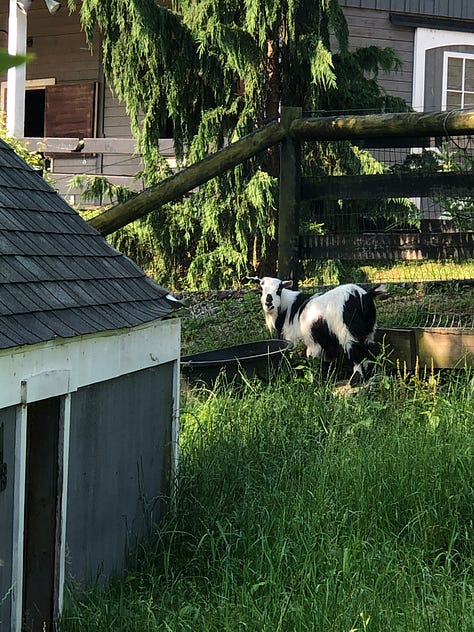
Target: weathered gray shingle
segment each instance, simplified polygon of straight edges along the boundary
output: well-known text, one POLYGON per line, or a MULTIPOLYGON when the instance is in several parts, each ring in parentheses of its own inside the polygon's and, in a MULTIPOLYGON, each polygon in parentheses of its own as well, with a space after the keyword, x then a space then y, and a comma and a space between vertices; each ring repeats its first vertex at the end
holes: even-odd
POLYGON ((105 239, 73 210, 40 175, 28 166, 7 144, 0 140, 0 349, 36 343, 60 337, 65 338, 108 330, 133 327, 169 314, 180 305, 168 299, 168 291, 155 283, 133 262, 110 246, 105 239))

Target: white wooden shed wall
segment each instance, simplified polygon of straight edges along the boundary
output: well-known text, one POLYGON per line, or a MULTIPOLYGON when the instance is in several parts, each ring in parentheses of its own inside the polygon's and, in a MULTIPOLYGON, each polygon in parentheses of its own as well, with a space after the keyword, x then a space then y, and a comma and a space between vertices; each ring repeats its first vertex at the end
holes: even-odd
POLYGON ((6 487, 0 494, 0 603, 0 629, 20 632, 24 613, 24 579, 36 562, 25 555, 25 504, 27 495, 28 457, 27 435, 28 411, 40 402, 57 401, 59 405, 57 464, 51 464, 56 469, 58 483, 54 551, 54 570, 51 575, 54 615, 61 611, 66 583, 83 585, 101 574, 102 581, 112 570, 122 570, 129 542, 146 535, 148 527, 159 519, 162 496, 171 493, 176 468, 179 394, 180 319, 157 320, 132 329, 107 332, 0 351, 0 439, 6 471, 6 487), (146 497, 150 505, 138 507, 146 497))

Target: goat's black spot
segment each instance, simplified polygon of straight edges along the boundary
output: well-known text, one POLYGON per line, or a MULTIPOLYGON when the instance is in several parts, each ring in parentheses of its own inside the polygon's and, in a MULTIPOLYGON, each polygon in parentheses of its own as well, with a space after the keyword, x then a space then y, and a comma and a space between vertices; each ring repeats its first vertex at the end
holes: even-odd
POLYGON ((311 324, 311 335, 315 343, 319 344, 322 348, 324 352, 324 359, 328 361, 332 361, 336 359, 341 352, 341 348, 335 335, 335 334, 330 331, 326 322, 324 319, 320 318, 311 324))
POLYGON ((301 293, 297 295, 295 300, 291 306, 291 309, 289 319, 289 323, 292 324, 296 315, 299 319, 301 313, 311 297, 301 293))
POLYGON ((376 320, 376 310, 373 298, 373 294, 365 294, 361 296, 358 293, 354 294, 351 293, 344 304, 343 313, 343 321, 346 326, 353 337, 361 341, 365 340, 373 331, 376 320))
POLYGON ((276 292, 277 297, 278 296, 281 296, 283 288, 283 284, 284 283, 280 282, 279 286, 276 292))
POLYGON ((282 310, 278 315, 275 322, 275 328, 277 332, 279 337, 280 337, 282 332, 286 316, 286 310, 282 310))
POLYGON ((363 362, 367 358, 369 354, 368 350, 366 346, 360 343, 353 343, 348 346, 347 352, 348 358, 355 364, 359 364, 363 362))

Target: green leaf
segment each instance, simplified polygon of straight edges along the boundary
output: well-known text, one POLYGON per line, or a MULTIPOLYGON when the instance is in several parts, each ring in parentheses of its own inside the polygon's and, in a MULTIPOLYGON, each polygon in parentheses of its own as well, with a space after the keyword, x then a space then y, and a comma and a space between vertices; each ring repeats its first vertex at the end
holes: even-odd
POLYGON ((4 73, 11 67, 18 66, 31 60, 34 57, 31 55, 10 55, 6 50, 0 50, 0 74, 4 73))

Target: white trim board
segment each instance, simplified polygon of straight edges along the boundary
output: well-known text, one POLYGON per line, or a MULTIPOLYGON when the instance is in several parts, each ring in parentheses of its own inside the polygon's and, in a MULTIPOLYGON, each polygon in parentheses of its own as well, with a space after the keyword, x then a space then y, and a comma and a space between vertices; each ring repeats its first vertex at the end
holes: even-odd
POLYGON ((425 59, 426 51, 434 48, 463 45, 474 46, 474 33, 441 30, 435 29, 418 28, 415 30, 414 47, 413 72, 412 105, 413 109, 417 111, 424 111, 425 72, 425 59))
POLYGON ((62 395, 73 392, 79 388, 172 361, 178 361, 180 357, 181 321, 177 318, 166 320, 156 320, 132 329, 124 329, 77 337, 69 339, 59 338, 43 343, 0 351, 0 408, 62 395))
POLYGON ((27 435, 27 406, 19 406, 16 411, 15 449, 14 486, 13 529, 12 558, 12 588, 11 611, 11 632, 21 632, 22 628, 23 573, 24 547, 25 503, 27 435))
POLYGON ((71 395, 67 394, 61 401, 60 425, 59 448, 59 457, 60 461, 59 465, 60 473, 59 482, 62 488, 58 490, 60 497, 60 507, 57 508, 57 515, 59 522, 57 533, 58 560, 57 574, 55 577, 55 599, 58 600, 54 604, 54 619, 59 618, 63 608, 64 596, 64 589, 66 573, 66 532, 67 516, 68 494, 68 486, 70 439, 71 401, 71 395))

